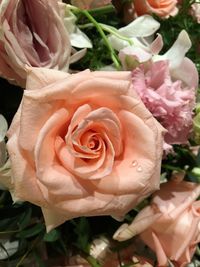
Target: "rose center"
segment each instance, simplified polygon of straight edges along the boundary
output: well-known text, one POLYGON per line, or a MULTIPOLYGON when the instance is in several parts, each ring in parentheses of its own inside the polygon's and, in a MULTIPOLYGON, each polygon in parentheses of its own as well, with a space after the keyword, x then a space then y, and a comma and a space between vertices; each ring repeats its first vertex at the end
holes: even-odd
POLYGON ((93 149, 91 150, 95 150, 98 149, 99 145, 99 140, 95 137, 93 137, 92 140, 90 140, 88 144, 88 148, 93 149))

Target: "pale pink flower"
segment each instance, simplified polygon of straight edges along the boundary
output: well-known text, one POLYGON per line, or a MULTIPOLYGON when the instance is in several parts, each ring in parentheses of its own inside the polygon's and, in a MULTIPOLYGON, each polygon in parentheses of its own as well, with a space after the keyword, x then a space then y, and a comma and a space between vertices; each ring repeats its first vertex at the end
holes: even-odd
POLYGON ((197 245, 200 240, 200 201, 195 200, 200 196, 200 185, 194 183, 182 181, 178 173, 178 177, 174 177, 171 181, 161 185, 161 189, 155 194, 150 205, 141 210, 130 225, 123 224, 114 235, 114 238, 121 241, 131 238, 135 235, 140 234, 141 239, 154 251, 156 252, 158 262, 158 266, 168 266, 167 259, 170 259, 176 266, 185 267, 191 260, 197 245))
POLYGON ((134 88, 138 93, 143 101, 145 105, 150 111, 158 120, 168 131, 165 136, 165 141, 170 144, 180 144, 187 143, 189 134, 192 128, 192 111, 194 107, 195 103, 195 88, 186 86, 181 80, 173 81, 169 70, 169 63, 166 59, 149 64, 148 70, 143 64, 139 67, 132 71, 132 80, 134 88))
POLYGON ((27 75, 25 66, 42 67, 64 70, 68 69, 71 50, 71 47, 68 33, 64 25, 64 20, 59 0, 28 0, 24 1, 20 0, 0 0, 0 27, 1 31, 0 36, 0 75, 10 81, 25 87, 26 76, 27 75))
POLYGON ((197 3, 195 3, 191 5, 191 8, 190 13, 196 20, 200 25, 200 2, 197 3))

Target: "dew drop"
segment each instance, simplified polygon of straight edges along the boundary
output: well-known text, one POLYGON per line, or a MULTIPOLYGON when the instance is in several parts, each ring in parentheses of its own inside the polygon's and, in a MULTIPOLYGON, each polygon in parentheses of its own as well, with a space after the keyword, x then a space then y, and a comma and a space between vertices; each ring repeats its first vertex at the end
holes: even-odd
POLYGON ((132 161, 131 165, 132 167, 136 167, 138 163, 137 162, 135 159, 134 161, 132 161))
POLYGON ((138 166, 137 170, 138 172, 142 172, 142 167, 140 166, 138 166))

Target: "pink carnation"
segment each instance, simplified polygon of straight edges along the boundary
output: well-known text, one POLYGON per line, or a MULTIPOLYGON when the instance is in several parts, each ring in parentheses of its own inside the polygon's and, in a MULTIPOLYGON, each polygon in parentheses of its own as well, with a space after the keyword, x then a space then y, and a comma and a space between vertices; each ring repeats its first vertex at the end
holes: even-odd
POLYGON ((169 144, 182 144, 187 143, 188 137, 190 132, 192 128, 192 111, 194 107, 195 103, 195 88, 190 88, 183 84, 181 80, 172 81, 169 70, 169 62, 166 60, 162 60, 150 64, 148 69, 142 65, 132 71, 132 79, 135 90, 137 91, 144 103, 149 110, 168 131, 165 136, 165 141, 169 144))

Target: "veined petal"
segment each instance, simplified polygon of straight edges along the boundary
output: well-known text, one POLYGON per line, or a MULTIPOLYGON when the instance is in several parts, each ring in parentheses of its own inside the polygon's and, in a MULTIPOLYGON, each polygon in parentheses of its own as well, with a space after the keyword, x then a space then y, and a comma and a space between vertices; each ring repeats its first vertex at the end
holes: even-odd
POLYGON ((133 37, 145 37, 149 36, 153 34, 159 29, 160 25, 160 23, 158 22, 152 17, 148 15, 144 15, 139 17, 132 22, 126 26, 119 29, 120 34, 130 38, 133 37))
POLYGON ((88 38, 86 34, 84 34, 81 30, 77 28, 76 31, 70 34, 70 40, 71 44, 73 47, 82 48, 92 48, 92 43, 89 38, 88 38))
POLYGON ((178 68, 181 64, 187 52, 191 47, 191 41, 186 31, 184 30, 182 30, 178 36, 177 40, 175 42, 169 50, 163 55, 154 57, 155 62, 156 61, 161 60, 169 60, 170 65, 170 70, 174 70, 178 68))
MULTIPOLYGON (((156 32, 159 28, 160 26, 159 22, 158 22, 152 17, 148 15, 144 15, 136 19, 132 22, 126 26, 119 29, 118 31, 120 35, 128 38, 132 41, 133 45, 138 45, 142 47, 145 45, 136 38, 142 37, 146 37, 150 36, 156 32)), ((119 50, 125 47, 130 46, 130 42, 120 39, 116 36, 112 34, 108 37, 109 41, 110 42, 114 49, 119 50)))

